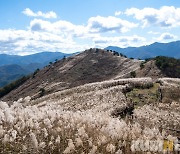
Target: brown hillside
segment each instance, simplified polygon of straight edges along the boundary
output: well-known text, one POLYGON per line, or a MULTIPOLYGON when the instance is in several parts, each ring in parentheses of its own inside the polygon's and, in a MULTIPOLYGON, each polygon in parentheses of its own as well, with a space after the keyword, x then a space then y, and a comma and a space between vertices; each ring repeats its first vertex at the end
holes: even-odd
POLYGON ((143 68, 137 70, 136 72, 137 76, 135 77, 150 77, 154 79, 158 79, 159 78, 167 76, 163 74, 161 70, 159 70, 159 69, 156 65, 154 60, 151 60, 145 63, 143 68))
POLYGON ((2 98, 1 100, 9 101, 13 101, 18 99, 22 97, 30 96, 35 99, 41 96, 39 95, 44 95, 70 88, 85 84, 85 83, 89 83, 117 78, 128 77, 131 71, 139 69, 140 61, 136 60, 133 60, 119 56, 115 55, 111 52, 106 52, 105 50, 97 49, 91 49, 83 52, 75 56, 69 57, 61 60, 55 63, 50 65, 39 71, 36 75, 25 82, 25 83, 2 98))

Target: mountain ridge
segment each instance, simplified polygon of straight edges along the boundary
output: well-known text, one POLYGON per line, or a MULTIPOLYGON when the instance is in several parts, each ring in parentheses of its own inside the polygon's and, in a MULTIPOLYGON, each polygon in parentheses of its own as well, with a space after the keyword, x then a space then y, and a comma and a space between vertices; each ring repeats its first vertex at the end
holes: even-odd
POLYGON ((2 87, 15 80, 25 75, 32 73, 37 69, 40 69, 47 65, 51 62, 53 62, 56 60, 61 59, 65 56, 69 56, 72 54, 68 54, 59 52, 40 52, 42 53, 31 54, 33 55, 20 56, 16 55, 0 54, 0 77, 1 75, 0 82, 0 87, 2 87), (15 69, 15 65, 16 67, 18 66, 19 68, 19 72, 17 69, 15 69), (16 72, 14 72, 13 69, 14 69, 18 71, 16 72), (2 73, 3 72, 5 73, 2 73))
POLYGON ((68 54, 60 52, 42 52, 38 53, 29 55, 22 56, 16 55, 0 54, 0 66, 5 65, 12 64, 16 64, 21 65, 33 63, 43 63, 44 65, 49 63, 50 61, 54 61, 55 59, 59 59, 65 57, 63 56, 68 56, 73 54, 68 54))
POLYGON ((164 43, 154 42, 154 43, 149 45, 137 47, 132 47, 122 48, 115 46, 109 46, 104 49, 109 50, 111 50, 116 51, 125 55, 129 58, 137 58, 135 59, 141 58, 139 59, 153 58, 159 56, 165 56, 169 57, 180 58, 180 41, 174 41, 176 42, 164 43))
POLYGON ((130 59, 120 56, 114 55, 113 53, 100 49, 90 49, 76 55, 65 58, 49 65, 37 72, 34 76, 27 80, 24 84, 17 88, 12 91, 1 99, 6 100, 16 100, 22 97, 30 96, 35 99, 45 94, 49 94, 58 91, 74 87, 88 83, 97 82, 107 80, 114 78, 122 78, 126 76, 130 76, 130 72, 135 70, 139 68, 141 62, 138 60, 134 60, 130 59))
MULTIPOLYGON (((168 77, 169 70, 172 66, 171 65, 179 67, 179 60, 174 62, 174 59, 168 59, 164 61, 160 56, 158 59, 158 65, 157 67, 156 59, 152 59, 147 61, 128 58, 125 56, 114 51, 110 51, 94 48, 90 49, 75 55, 69 57, 65 57, 62 59, 51 63, 42 69, 35 72, 24 82, 20 85, 18 81, 19 86, 12 84, 15 88, 15 89, 9 86, 10 90, 6 92, 2 92, 6 95, 1 96, 1 100, 6 101, 12 101, 17 100, 21 97, 29 96, 33 99, 36 99, 45 95, 71 88, 86 84, 88 83, 99 82, 107 80, 116 80, 124 78, 146 77, 150 77, 154 80, 163 77, 168 77), (163 71, 166 67, 167 65, 169 69, 168 71, 163 71)), ((179 73, 177 69, 177 75, 179 73)))

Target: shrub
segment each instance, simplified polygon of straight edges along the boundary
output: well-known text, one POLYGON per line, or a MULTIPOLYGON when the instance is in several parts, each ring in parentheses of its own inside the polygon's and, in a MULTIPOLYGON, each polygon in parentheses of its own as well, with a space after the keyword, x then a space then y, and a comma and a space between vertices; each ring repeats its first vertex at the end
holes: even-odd
POLYGON ((113 51, 113 55, 119 56, 119 53, 115 51, 113 51))
POLYGON ((45 92, 45 90, 46 89, 42 88, 38 91, 40 91, 40 97, 44 96, 45 92))
POLYGON ((144 66, 144 62, 141 62, 140 67, 140 69, 143 69, 145 65, 144 66))
POLYGON ((166 75, 169 77, 179 78, 180 76, 180 59, 171 58, 169 57, 159 56, 155 58, 155 63, 158 68, 166 75))
POLYGON ((34 78, 36 74, 41 70, 39 68, 35 70, 32 77, 34 78))
POLYGON ((124 56, 121 52, 120 55, 122 58, 124 56))
POLYGON ((63 59, 64 61, 66 58, 66 56, 64 56, 63 59))
POLYGON ((7 94, 21 85, 31 77, 29 76, 23 76, 23 77, 11 83, 0 89, 0 98, 6 95, 7 94))
POLYGON ((136 73, 137 72, 133 71, 131 73, 130 71, 130 76, 134 78, 136 77, 136 73))

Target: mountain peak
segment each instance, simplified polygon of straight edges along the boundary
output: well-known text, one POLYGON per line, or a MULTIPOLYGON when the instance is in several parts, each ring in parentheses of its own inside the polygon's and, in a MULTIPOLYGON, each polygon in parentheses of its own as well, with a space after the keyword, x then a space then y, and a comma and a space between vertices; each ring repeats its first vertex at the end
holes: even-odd
POLYGON ((141 61, 129 59, 116 55, 112 52, 108 52, 102 49, 93 48, 85 51, 76 55, 70 57, 64 58, 46 67, 38 72, 33 77, 28 80, 21 86, 11 92, 2 99, 7 100, 16 100, 20 97, 30 96, 35 98, 39 97, 40 89, 45 89, 45 93, 47 94, 66 89, 74 87, 88 83, 97 82, 112 79, 118 78, 122 78, 128 76, 130 72, 139 68, 140 62, 141 61))

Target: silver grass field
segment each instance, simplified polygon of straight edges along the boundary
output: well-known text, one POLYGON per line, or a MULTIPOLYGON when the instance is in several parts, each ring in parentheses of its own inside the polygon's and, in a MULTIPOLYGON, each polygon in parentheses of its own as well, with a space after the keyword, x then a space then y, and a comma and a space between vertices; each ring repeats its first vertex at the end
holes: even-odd
MULTIPOLYGON (((127 116, 124 118, 112 116, 112 112, 116 109, 120 109, 127 105, 129 101, 125 94, 130 89, 137 87, 141 87, 145 88, 153 85, 153 82, 151 78, 137 78, 133 79, 124 79, 107 81, 88 84, 48 95, 33 101, 30 97, 22 98, 17 101, 10 104, 7 102, 0 102, 0 151, 3 153, 60 153, 67 154, 71 153, 76 154, 110 154, 133 153, 132 148, 132 140, 169 140, 175 142, 177 141, 177 134, 170 130, 170 127, 177 131, 180 127, 180 105, 178 101, 169 102, 171 104, 154 102, 153 104, 147 104, 143 106, 136 106, 133 115, 127 116)), ((167 86, 171 87, 175 86, 179 86, 179 79, 173 79, 163 78, 158 81, 163 86, 167 86)), ((149 152, 145 151, 141 153, 160 153, 163 151, 153 150, 149 152)))

